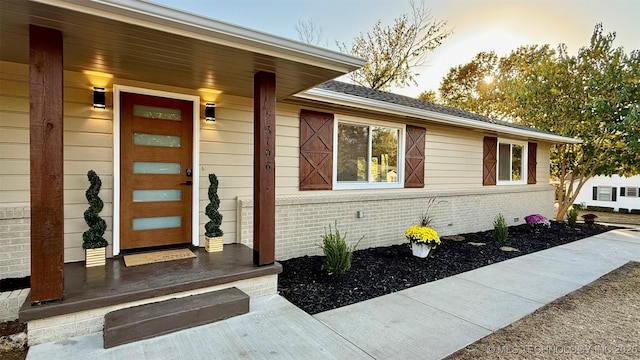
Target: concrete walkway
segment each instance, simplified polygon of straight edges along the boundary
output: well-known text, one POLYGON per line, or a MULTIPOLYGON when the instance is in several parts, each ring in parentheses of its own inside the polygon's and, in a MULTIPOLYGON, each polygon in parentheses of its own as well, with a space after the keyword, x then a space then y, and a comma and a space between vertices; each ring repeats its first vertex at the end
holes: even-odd
POLYGON ((640 261, 640 229, 634 230, 616 230, 554 248, 516 258, 444 279, 352 305, 310 316, 276 294, 251 300, 251 313, 228 320, 106 350, 102 348, 102 333, 81 336, 69 340, 33 346, 29 351, 27 360, 113 359, 262 359, 440 359, 531 313, 540 307, 593 281, 630 261, 640 261))

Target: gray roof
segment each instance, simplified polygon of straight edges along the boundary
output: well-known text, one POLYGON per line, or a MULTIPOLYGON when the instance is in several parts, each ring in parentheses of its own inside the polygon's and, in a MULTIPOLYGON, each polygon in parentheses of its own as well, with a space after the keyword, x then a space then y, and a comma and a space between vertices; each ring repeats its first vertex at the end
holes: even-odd
POLYGON ((556 133, 541 130, 526 126, 495 119, 454 108, 440 105, 410 97, 373 89, 357 85, 332 80, 316 86, 316 88, 345 94, 394 104, 449 115, 455 116, 467 119, 505 126, 539 133, 557 135, 556 133))

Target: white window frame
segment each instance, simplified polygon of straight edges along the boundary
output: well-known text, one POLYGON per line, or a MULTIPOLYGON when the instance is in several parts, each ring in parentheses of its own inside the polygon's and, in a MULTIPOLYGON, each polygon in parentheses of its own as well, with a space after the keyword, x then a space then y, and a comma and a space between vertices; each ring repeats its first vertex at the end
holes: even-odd
MULTIPOLYGON (((387 189, 404 188, 405 147, 406 125, 402 124, 372 120, 342 115, 335 115, 334 127, 333 131, 334 135, 333 144, 333 181, 332 188, 335 190, 360 189, 387 189), (368 161, 369 168, 367 174, 368 178, 368 182, 339 182, 337 178, 338 156, 338 128, 340 123, 345 124, 350 124, 360 126, 374 126, 383 127, 400 130, 398 141, 398 182, 394 183, 378 182, 371 182, 371 178, 370 157, 368 161)), ((368 151, 369 157, 371 153, 371 131, 369 131, 368 151)))
POLYGON ((612 194, 613 188, 610 186, 597 186, 597 200, 595 201, 604 201, 611 202, 612 200, 612 194), (601 189, 608 189, 609 191, 608 195, 608 199, 601 199, 601 189))
MULTIPOLYGON (((528 143, 525 141, 516 140, 505 138, 498 138, 496 150, 497 154, 496 157, 497 161, 496 172, 496 181, 497 185, 526 185, 527 183, 528 176, 527 172, 528 168, 528 143), (523 150, 522 159, 522 172, 521 180, 517 181, 507 180, 499 180, 500 158, 500 144, 504 144, 517 145, 521 146, 523 150)), ((510 167, 510 174, 512 174, 513 170, 511 167, 512 162, 510 157, 509 161, 510 167)))

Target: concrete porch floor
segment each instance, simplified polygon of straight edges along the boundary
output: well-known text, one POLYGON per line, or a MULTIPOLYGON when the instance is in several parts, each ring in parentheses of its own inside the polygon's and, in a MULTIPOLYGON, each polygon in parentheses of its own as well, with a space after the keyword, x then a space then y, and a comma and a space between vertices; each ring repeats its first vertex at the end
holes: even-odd
POLYGON ((632 230, 616 230, 554 248, 523 256, 377 298, 311 316, 276 294, 252 299, 250 313, 227 320, 105 350, 102 346, 102 333, 97 333, 30 347, 27 360, 50 360, 75 358, 92 359, 120 359, 124 358, 157 359, 302 359, 440 359, 521 318, 550 302, 584 286, 630 261, 640 261, 640 232, 632 230))

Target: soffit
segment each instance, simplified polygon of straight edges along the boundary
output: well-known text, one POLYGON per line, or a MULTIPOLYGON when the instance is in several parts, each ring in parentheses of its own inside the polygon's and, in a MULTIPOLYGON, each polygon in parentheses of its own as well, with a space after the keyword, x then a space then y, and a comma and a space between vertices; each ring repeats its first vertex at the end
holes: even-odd
MULTIPOLYGON (((84 8, 79 10, 20 0, 2 0, 0 4, 0 60, 22 63, 28 63, 29 45, 29 24, 61 30, 64 38, 64 69, 71 71, 96 71, 110 74, 117 78, 148 82, 193 89, 207 88, 233 95, 253 97, 253 82, 254 74, 261 71, 276 73, 277 98, 281 99, 341 75, 358 67, 360 60, 301 44, 302 51, 296 51, 294 42, 264 35, 264 39, 245 38, 232 34, 217 32, 202 26, 197 27, 171 20, 130 12, 100 4, 90 4, 97 6, 95 15, 84 8), (271 39, 282 40, 289 47, 268 43, 271 39), (106 18, 110 10, 114 10, 113 18, 106 18), (322 56, 327 54, 334 56, 328 60, 322 56), (169 32, 158 29, 176 30, 169 32), (315 53, 309 54, 305 49, 315 53)), ((75 2, 57 1, 65 6, 75 2)))

